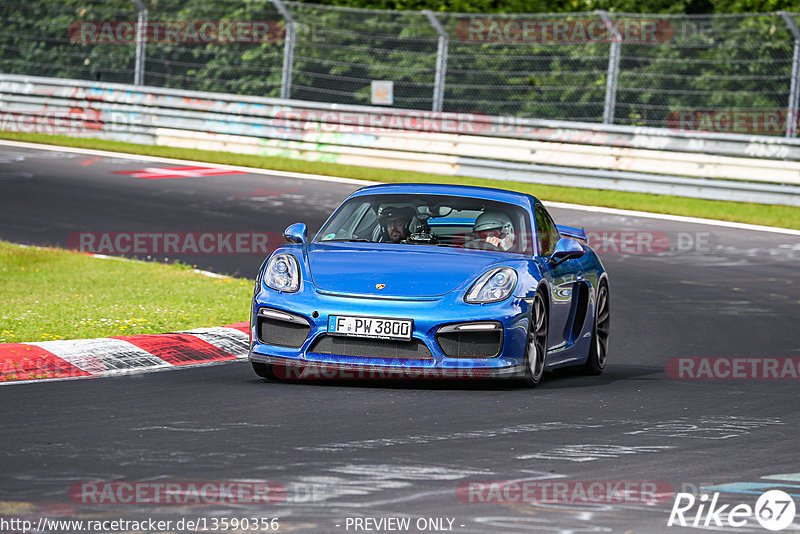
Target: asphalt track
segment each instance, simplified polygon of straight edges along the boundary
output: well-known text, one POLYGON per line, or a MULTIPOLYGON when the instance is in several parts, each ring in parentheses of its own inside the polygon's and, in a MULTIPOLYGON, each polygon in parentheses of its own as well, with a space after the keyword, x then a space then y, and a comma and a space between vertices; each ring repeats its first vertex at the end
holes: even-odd
MULTIPOLYGON (((795 236, 553 208, 555 221, 592 230, 650 232, 668 236, 671 248, 658 253, 600 252, 611 280, 612 328, 610 363, 601 378, 560 372, 532 391, 510 385, 425 382, 272 383, 257 379, 246 362, 124 377, 0 386, 0 517, 156 518, 160 519, 278 517, 283 531, 323 533, 354 532, 352 518, 409 517, 414 532, 419 518, 452 518, 452 532, 678 532, 692 528, 666 527, 673 501, 669 494, 662 503, 576 502, 544 504, 511 497, 488 503, 460 499, 456 489, 467 481, 654 481, 676 490, 720 486, 720 502, 753 504, 764 488, 748 493, 746 483, 784 486, 800 507, 798 380, 690 380, 670 378, 665 369, 670 358, 682 357, 800 358, 797 334, 800 321, 800 239, 795 236), (86 504, 69 497, 70 486, 85 481, 271 481, 287 488, 286 500, 268 504, 160 505, 86 504)), ((248 174, 150 180, 113 172, 171 165, 3 146, 0 150, 0 239, 31 244, 66 246, 71 235, 82 232, 278 232, 300 219, 314 230, 355 185, 248 174)), ((216 272, 252 277, 262 258, 254 254, 184 255, 178 258, 216 272)), ((746 526, 715 528, 733 532, 767 532, 752 518, 746 526)), ((800 531, 800 515, 791 528, 800 531)))

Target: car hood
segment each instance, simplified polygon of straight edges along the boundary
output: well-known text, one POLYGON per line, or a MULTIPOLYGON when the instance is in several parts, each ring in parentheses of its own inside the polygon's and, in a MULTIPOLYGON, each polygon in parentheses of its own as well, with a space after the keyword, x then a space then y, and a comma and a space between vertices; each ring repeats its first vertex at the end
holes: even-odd
POLYGON ((314 243, 308 245, 308 262, 313 284, 321 290, 338 294, 375 296, 380 297, 419 298, 442 296, 462 286, 485 271, 491 265, 509 256, 490 252, 420 245, 407 245, 363 243, 314 243))

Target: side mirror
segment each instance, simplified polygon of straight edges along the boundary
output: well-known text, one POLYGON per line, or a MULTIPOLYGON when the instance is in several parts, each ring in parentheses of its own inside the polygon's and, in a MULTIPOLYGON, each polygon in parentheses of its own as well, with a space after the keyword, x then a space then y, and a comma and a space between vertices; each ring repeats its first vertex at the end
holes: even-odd
POLYGON ((286 228, 283 234, 284 239, 289 243, 307 243, 307 228, 306 224, 302 223, 295 223, 286 228))
POLYGON ((564 237, 557 242, 553 252, 548 261, 555 266, 565 261, 570 259, 582 257, 585 252, 581 244, 572 238, 564 237))

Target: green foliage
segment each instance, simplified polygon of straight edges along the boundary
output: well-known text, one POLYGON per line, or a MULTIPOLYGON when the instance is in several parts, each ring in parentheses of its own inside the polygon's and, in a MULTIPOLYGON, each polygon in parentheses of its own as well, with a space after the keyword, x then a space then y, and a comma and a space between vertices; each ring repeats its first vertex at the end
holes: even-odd
POLYGON ((712 14, 773 12, 778 10, 793 11, 800 11, 800 0, 571 0, 565 1, 527 0, 337 0, 319 0, 314 3, 327 5, 360 8, 395 10, 421 10, 426 9, 459 13, 552 13, 593 11, 599 9, 618 12, 636 13, 681 14, 712 14))
MULTIPOLYGON (((135 34, 103 35, 94 40, 90 31, 81 32, 81 23, 94 23, 96 28, 103 28, 102 23, 111 22, 110 28, 115 29, 121 23, 135 24, 138 14, 133 2, 115 2, 103 0, 63 0, 59 2, 31 1, 3 2, 0 15, 3 31, 0 35, 0 69, 5 73, 86 79, 104 82, 133 83, 136 42, 135 34)), ((164 87, 270 96, 279 96, 283 49, 282 42, 172 42, 162 38, 146 43, 145 84, 164 87)), ((213 4, 203 1, 151 0, 146 2, 150 23, 192 21, 271 21, 281 23, 281 19, 270 2, 256 1, 216 0, 213 4)))
MULTIPOLYGON (((597 19, 596 9, 608 9, 617 22, 657 22, 663 31, 656 40, 625 39, 620 48, 621 58, 616 97, 615 123, 664 127, 678 111, 750 109, 773 111, 787 107, 793 38, 775 9, 800 10, 800 1, 758 0, 676 0, 573 0, 559 4, 537 0, 446 0, 441 4, 418 0, 338 0, 339 7, 285 1, 297 23, 291 98, 347 104, 369 104, 371 80, 393 80, 396 109, 432 109, 438 35, 420 9, 428 8, 436 12, 449 37, 443 110, 498 115, 595 122, 603 120, 610 49, 608 40, 580 41, 546 38, 517 41, 510 39, 474 39, 468 30, 475 21, 487 27, 502 21, 586 24, 597 19), (773 11, 767 14, 708 16, 698 12, 773 11), (501 16, 497 13, 529 13, 516 16, 501 16), (359 9, 366 7, 393 11, 359 9)), ((86 21, 136 21, 134 3, 105 0, 20 1, 4 3, 0 15, 0 59, 2 72, 132 83, 136 43, 85 43, 76 38, 69 28, 86 21)), ((147 42, 145 85, 273 97, 280 96, 284 45, 281 39, 273 42, 147 42)), ((150 21, 283 21, 282 17, 268 0, 147 0, 150 21)))

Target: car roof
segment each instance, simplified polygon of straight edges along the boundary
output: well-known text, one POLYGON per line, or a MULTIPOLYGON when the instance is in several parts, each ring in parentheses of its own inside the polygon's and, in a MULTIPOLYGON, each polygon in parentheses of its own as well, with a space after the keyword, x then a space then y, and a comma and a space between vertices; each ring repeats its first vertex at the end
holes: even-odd
POLYGON ((384 184, 367 186, 358 190, 350 196, 355 197, 376 194, 435 194, 468 197, 511 203, 525 207, 532 206, 539 202, 537 198, 528 194, 500 189, 484 187, 446 184, 404 183, 400 184, 384 184))

